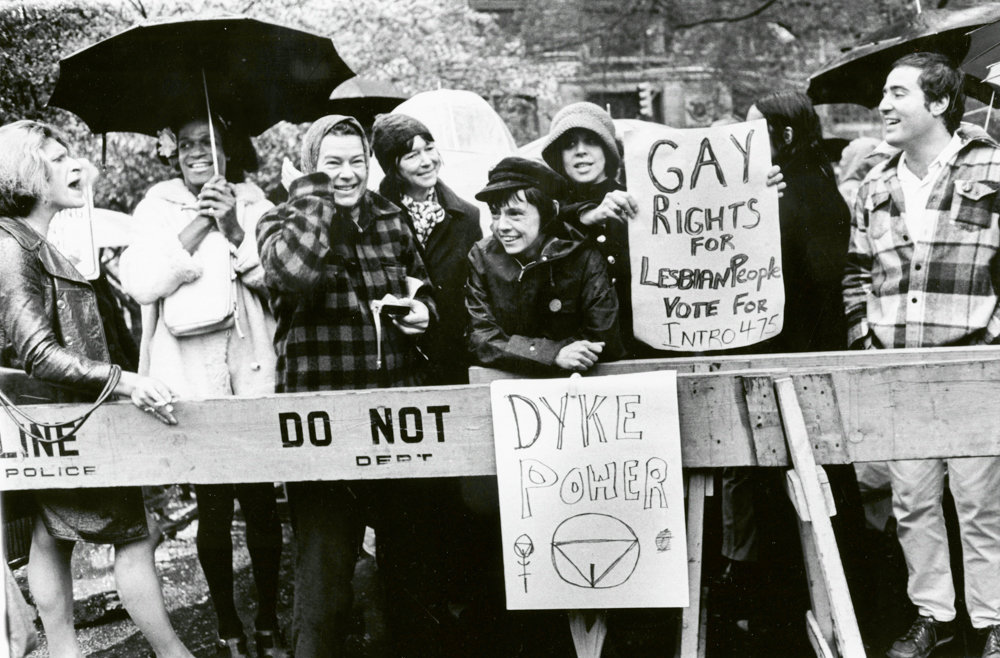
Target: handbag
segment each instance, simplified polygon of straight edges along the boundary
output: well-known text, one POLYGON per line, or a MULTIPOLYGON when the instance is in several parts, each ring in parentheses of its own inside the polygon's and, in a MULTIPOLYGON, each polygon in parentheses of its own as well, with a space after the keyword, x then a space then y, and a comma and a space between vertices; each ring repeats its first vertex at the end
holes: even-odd
POLYGON ((161 315, 168 331, 175 337, 195 336, 210 333, 231 327, 234 323, 236 302, 235 285, 236 276, 229 242, 220 232, 214 231, 208 234, 199 246, 195 256, 203 270, 202 275, 196 280, 183 284, 161 302, 161 315))

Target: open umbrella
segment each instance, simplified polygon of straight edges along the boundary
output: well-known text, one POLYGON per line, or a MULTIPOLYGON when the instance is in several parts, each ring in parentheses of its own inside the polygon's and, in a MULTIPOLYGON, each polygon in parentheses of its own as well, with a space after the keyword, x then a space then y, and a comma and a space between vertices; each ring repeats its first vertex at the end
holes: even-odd
POLYGON ((304 123, 324 114, 330 90, 354 75, 338 54, 331 39, 295 29, 238 16, 191 20, 172 20, 143 23, 79 51, 61 60, 59 78, 49 104, 70 110, 86 122, 93 132, 136 132, 155 135, 157 130, 169 124, 181 103, 204 102, 207 94, 212 110, 256 135, 281 120, 304 123))
POLYGON ((1000 84, 1000 20, 975 30, 969 34, 970 44, 966 58, 962 63, 962 69, 968 74, 977 78, 990 85, 991 89, 991 98, 983 128, 988 128, 992 109, 996 95, 996 89, 1000 84))
POLYGON ((390 83, 365 77, 357 76, 342 83, 330 94, 326 112, 332 114, 340 114, 354 117, 364 126, 371 126, 378 114, 388 113, 408 98, 406 94, 390 83))
MULTIPOLYGON (((892 63, 900 57, 913 52, 930 50, 943 53, 960 62, 969 50, 968 31, 1000 19, 1000 3, 990 2, 974 7, 956 10, 925 10, 909 18, 868 34, 847 50, 837 59, 809 78, 808 94, 814 103, 852 103, 874 108, 881 101, 883 85, 892 63)), ((991 96, 990 89, 979 80, 968 77, 966 83, 966 94, 988 103, 991 96)))

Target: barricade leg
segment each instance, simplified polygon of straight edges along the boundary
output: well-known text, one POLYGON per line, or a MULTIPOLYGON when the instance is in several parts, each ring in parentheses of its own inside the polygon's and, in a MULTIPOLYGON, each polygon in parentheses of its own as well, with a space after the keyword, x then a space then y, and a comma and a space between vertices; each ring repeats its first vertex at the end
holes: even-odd
MULTIPOLYGON (((810 591, 820 584, 828 601, 833 625, 834 647, 830 645, 815 613, 806 621, 810 628, 810 639, 820 657, 837 655, 847 658, 864 658, 865 653, 830 518, 830 513, 817 472, 817 466, 810 445, 805 422, 792 380, 786 377, 773 381, 787 444, 801 490, 804 507, 810 520, 809 535, 812 541, 804 547, 806 560, 810 573, 810 591), (813 565, 817 565, 822 582, 812 583, 813 565)), ((814 603, 823 599, 813 598, 814 603)))
POLYGON ((709 491, 711 472, 691 471, 687 473, 687 519, 686 517, 689 591, 689 606, 682 610, 679 632, 677 638, 676 655, 682 658, 692 658, 704 656, 705 650, 704 634, 701 627, 703 620, 708 620, 702 613, 702 587, 701 583, 704 527, 705 498, 709 491))

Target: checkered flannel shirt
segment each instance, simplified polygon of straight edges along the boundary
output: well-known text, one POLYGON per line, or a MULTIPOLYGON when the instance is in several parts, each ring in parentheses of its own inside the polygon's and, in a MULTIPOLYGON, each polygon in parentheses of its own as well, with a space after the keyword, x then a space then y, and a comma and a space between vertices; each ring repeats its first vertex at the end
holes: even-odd
POLYGON ((905 223, 903 195, 898 176, 899 153, 874 168, 862 183, 855 201, 848 257, 843 283, 849 345, 888 348, 921 347, 995 343, 1000 335, 1000 309, 997 304, 1000 287, 1000 228, 997 221, 1000 210, 1000 146, 980 131, 973 134, 964 126, 958 129, 964 145, 947 163, 932 188, 926 208, 934 213, 935 225, 928 242, 913 242, 905 223))
POLYGON ((292 184, 288 201, 267 212, 257 225, 257 240, 277 326, 274 338, 277 356, 276 392, 358 389, 419 384, 426 361, 416 344, 416 338, 403 334, 386 318, 382 323, 382 367, 377 366, 378 339, 370 303, 389 293, 401 298, 407 296, 406 276, 425 281, 415 297, 429 306, 432 331, 436 313, 427 274, 412 235, 401 215, 402 209, 369 190, 361 200, 361 213, 357 223, 337 214, 330 177, 319 172, 299 179, 292 184))

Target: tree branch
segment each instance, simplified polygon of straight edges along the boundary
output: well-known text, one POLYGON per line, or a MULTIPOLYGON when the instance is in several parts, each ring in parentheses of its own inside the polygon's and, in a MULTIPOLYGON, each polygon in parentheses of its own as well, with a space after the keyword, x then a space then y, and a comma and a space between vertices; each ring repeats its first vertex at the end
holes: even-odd
POLYGON ((762 13, 779 0, 765 0, 765 2, 754 10, 742 15, 730 17, 716 17, 704 19, 684 24, 678 24, 673 26, 674 30, 688 29, 699 26, 716 23, 733 23, 742 21, 756 16, 762 13))

